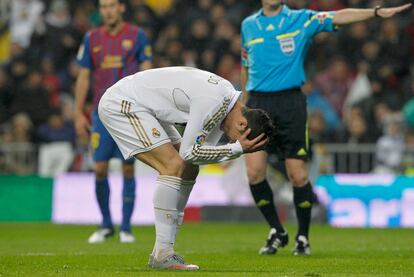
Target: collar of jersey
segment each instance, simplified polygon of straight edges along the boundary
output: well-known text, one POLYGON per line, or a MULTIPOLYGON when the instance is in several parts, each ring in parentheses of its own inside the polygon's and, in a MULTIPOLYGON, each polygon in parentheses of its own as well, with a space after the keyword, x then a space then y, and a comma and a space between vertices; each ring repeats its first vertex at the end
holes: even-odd
MULTIPOLYGON (((287 16, 289 15, 290 11, 290 10, 287 5, 283 5, 282 9, 279 14, 278 14, 273 17, 276 17, 280 15, 287 16)), ((264 17, 265 15, 263 13, 263 8, 262 8, 256 13, 256 17, 264 17)))
POLYGON ((228 107, 227 112, 228 113, 230 112, 239 98, 241 97, 242 93, 241 91, 234 91, 234 93, 228 107))

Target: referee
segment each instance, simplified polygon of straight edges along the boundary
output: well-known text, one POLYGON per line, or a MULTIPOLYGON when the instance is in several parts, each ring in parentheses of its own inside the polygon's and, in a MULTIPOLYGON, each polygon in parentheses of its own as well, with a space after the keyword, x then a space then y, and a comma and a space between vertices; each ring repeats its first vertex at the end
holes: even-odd
POLYGON ((280 222, 275 206, 272 192, 266 179, 266 169, 268 153, 274 153, 284 160, 289 180, 293 186, 294 202, 298 224, 298 229, 295 239, 296 243, 293 255, 310 255, 310 246, 308 236, 311 217, 311 210, 314 199, 314 195, 308 177, 307 161, 309 152, 308 145, 306 99, 300 88, 305 82, 304 59, 312 39, 318 32, 334 32, 339 26, 378 17, 387 18, 409 8, 411 4, 390 8, 385 8, 378 6, 372 9, 345 9, 334 12, 318 12, 306 9, 298 10, 291 9, 284 4, 282 0, 262 0, 262 9, 243 20, 241 28, 242 50, 242 69, 241 74, 244 97, 249 107, 264 109, 270 114, 275 124, 274 143, 269 145, 266 150, 246 155, 247 171, 251 191, 256 204, 270 226, 270 232, 265 245, 259 251, 259 255, 275 254, 280 247, 284 247, 288 242, 288 235, 280 222))

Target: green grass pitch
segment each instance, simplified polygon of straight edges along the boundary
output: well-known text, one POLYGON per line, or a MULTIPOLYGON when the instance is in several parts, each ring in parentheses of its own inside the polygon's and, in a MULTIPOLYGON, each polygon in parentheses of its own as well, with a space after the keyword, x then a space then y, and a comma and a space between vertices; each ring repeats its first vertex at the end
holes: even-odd
MULTIPOLYGON (((309 277, 326 276, 414 276, 414 230, 406 229, 337 229, 326 226, 313 226, 311 235, 312 257, 295 257, 290 254, 294 244, 291 240, 289 245, 274 256, 260 256, 256 253, 267 235, 267 227, 263 224, 228 224, 220 223, 186 224, 179 235, 175 249, 191 263, 198 264, 202 269, 198 272, 185 272, 155 271, 147 268, 146 263, 153 244, 155 229, 151 226, 140 226, 133 228, 138 242, 130 245, 120 244, 116 237, 100 245, 88 245, 86 240, 95 227, 89 226, 57 225, 38 223, 0 223, 0 276, 180 276, 184 275, 205 276, 305 276, 309 277)), ((292 238, 295 230, 294 226, 288 226, 292 238)))

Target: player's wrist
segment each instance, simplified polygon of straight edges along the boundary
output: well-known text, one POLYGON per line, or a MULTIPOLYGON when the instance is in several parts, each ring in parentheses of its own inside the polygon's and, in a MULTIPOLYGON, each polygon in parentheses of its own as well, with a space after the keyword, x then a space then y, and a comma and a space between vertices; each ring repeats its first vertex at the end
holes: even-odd
POLYGON ((237 142, 231 143, 232 154, 235 155, 240 155, 244 153, 244 150, 240 142, 238 141, 240 140, 235 141, 237 142))
POLYGON ((378 5, 376 7, 375 5, 374 12, 374 17, 381 17, 379 13, 380 9, 382 9, 382 6, 378 5))

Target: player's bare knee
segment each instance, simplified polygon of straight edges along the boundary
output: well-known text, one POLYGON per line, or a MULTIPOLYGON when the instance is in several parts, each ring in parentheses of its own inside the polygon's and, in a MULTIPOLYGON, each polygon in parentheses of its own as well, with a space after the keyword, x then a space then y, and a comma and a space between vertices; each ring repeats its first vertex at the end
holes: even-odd
POLYGON ((261 182, 265 179, 266 175, 266 170, 263 168, 256 167, 252 166, 247 168, 247 174, 249 182, 249 184, 253 184, 251 185, 257 184, 261 182))
POLYGON ((122 170, 123 172, 124 177, 125 177, 129 178, 134 176, 134 164, 123 164, 122 170))
POLYGON ((99 162, 95 164, 95 176, 97 180, 101 180, 106 178, 108 173, 108 164, 99 162))
POLYGON ((306 173, 300 172, 289 173, 289 179, 293 186, 296 187, 302 187, 306 185, 308 181, 308 177, 306 173))
POLYGON ((97 180, 101 180, 106 178, 107 176, 107 171, 101 170, 95 170, 95 176, 97 180))

